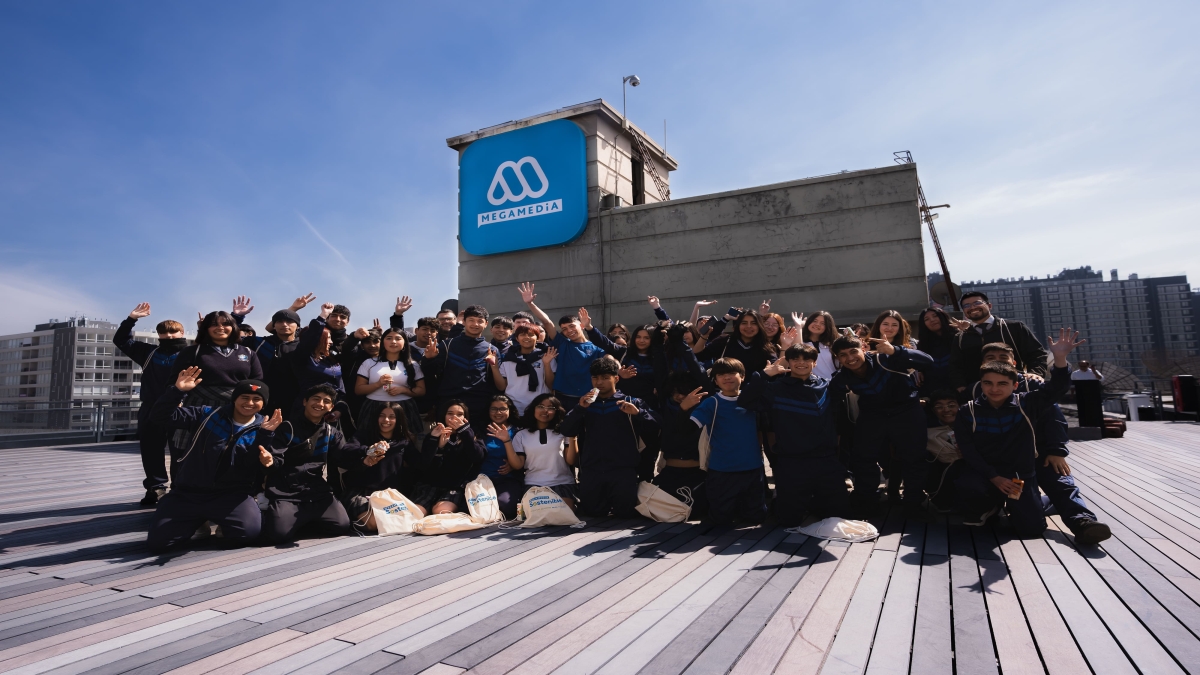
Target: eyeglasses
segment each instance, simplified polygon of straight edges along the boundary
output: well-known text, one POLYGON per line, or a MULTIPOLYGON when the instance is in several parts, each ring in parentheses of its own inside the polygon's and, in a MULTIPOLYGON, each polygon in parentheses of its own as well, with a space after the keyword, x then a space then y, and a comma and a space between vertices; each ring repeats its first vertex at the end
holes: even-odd
POLYGON ((506 407, 500 407, 498 408, 490 408, 489 412, 493 413, 508 412, 508 408, 506 407))
POLYGON ((547 405, 540 405, 535 407, 538 410, 548 412, 554 412, 558 409, 556 407, 547 405))
POLYGON ((984 306, 988 303, 981 301, 977 301, 972 303, 963 303, 961 306, 963 310, 984 306))

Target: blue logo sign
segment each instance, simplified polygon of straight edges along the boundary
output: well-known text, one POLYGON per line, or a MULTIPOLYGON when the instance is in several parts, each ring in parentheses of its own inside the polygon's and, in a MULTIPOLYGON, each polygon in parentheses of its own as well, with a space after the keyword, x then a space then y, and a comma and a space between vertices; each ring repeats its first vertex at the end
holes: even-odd
POLYGON ((465 149, 460 159, 460 211, 459 234, 463 247, 472 255, 486 255, 563 244, 582 234, 588 219, 585 140, 582 130, 570 120, 557 120, 477 140, 465 149))

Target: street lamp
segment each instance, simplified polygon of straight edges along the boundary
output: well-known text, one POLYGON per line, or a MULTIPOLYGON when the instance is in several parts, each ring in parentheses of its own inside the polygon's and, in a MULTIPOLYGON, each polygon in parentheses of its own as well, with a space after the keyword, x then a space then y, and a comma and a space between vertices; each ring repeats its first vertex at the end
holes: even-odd
POLYGON ((626 111, 626 90, 625 86, 627 82, 631 86, 636 87, 640 85, 640 79, 637 75, 624 76, 622 81, 623 105, 622 111, 623 117, 623 128, 627 128, 628 126, 626 111))

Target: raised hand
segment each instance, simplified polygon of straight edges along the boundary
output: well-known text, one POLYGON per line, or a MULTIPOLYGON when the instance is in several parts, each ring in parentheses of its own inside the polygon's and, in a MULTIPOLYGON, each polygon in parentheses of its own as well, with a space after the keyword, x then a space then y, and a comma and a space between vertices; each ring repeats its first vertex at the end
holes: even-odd
POLYGON ((970 329, 974 325, 970 320, 953 318, 950 318, 950 323, 952 327, 961 332, 970 329))
POLYGON ((151 308, 150 303, 142 302, 137 305, 129 314, 129 318, 138 319, 150 316, 151 312, 151 308))
POLYGON ((270 468, 274 463, 273 456, 264 446, 260 445, 259 448, 259 461, 264 468, 270 468))
POLYGON ((704 307, 712 305, 717 304, 717 300, 699 300, 694 304, 698 307, 704 307))
POLYGON ((448 438, 450 431, 443 423, 438 423, 433 426, 430 432, 432 436, 440 438, 448 438))
POLYGON ((1085 343, 1087 339, 1081 340, 1077 339, 1079 335, 1079 331, 1074 331, 1070 328, 1060 328, 1058 341, 1054 340, 1052 336, 1048 336, 1048 351, 1054 355, 1055 363, 1055 367, 1067 367, 1066 357, 1078 346, 1085 343))
POLYGON ((580 307, 578 311, 581 326, 585 331, 593 328, 589 312, 584 307, 580 307))
POLYGON ((758 310, 760 316, 764 316, 770 313, 771 305, 771 299, 766 299, 760 303, 758 310))
POLYGON ((232 302, 232 314, 241 316, 245 316, 249 314, 253 311, 254 307, 251 303, 250 297, 242 295, 238 295, 232 302))
POLYGON ((801 330, 798 326, 793 326, 781 332, 780 337, 780 344, 783 350, 786 350, 799 341, 801 337, 801 330))
POLYGON ((634 415, 639 414, 640 410, 632 403, 626 400, 623 400, 618 403, 618 408, 623 412, 630 415, 634 415))
POLYGON ((781 358, 763 368, 763 373, 768 376, 771 377, 786 373, 790 373, 790 368, 786 360, 781 358))
POLYGON ((410 297, 406 295, 404 295, 397 298, 394 313, 397 315, 402 315, 412 307, 412 301, 410 297))
POLYGON ((506 443, 511 440, 511 433, 507 426, 494 423, 490 423, 488 426, 488 435, 501 441, 506 443))
POLYGON ((364 327, 360 327, 354 331, 353 335, 360 340, 366 339, 369 335, 369 331, 364 327))
POLYGON ((702 387, 698 387, 689 393, 680 403, 681 408, 686 411, 691 409, 698 405, 707 394, 702 387))
POLYGON ((320 318, 327 319, 331 313, 334 307, 334 303, 325 303, 321 305, 320 318))
POLYGON ((794 325, 802 331, 806 323, 806 318, 804 314, 800 313, 792 312, 791 317, 794 325))
POLYGON ((282 414, 280 409, 275 409, 270 416, 262 422, 261 429, 265 431, 272 432, 276 430, 282 423, 282 414))
POLYGON ((485 357, 485 361, 489 367, 494 367, 498 365, 498 360, 496 352, 489 349, 488 353, 485 357))
POLYGON ((382 333, 382 327, 379 319, 375 318, 373 321, 373 330, 377 331, 382 333))
POLYGON ((868 341, 872 344, 873 350, 886 355, 892 355, 895 351, 895 346, 891 344, 888 340, 881 338, 868 338, 868 341))
POLYGON ((517 288, 521 295, 522 301, 528 305, 533 303, 537 296, 538 295, 534 292, 535 284, 528 282, 524 282, 517 288))
POLYGON ((182 392, 188 392, 194 389, 202 380, 199 376, 201 373, 201 369, 195 366, 191 366, 181 371, 176 380, 175 387, 182 392))
POLYGON ((650 295, 652 296, 647 296, 647 300, 651 308, 656 310, 660 308, 661 306, 659 298, 656 296, 650 295))
POLYGON ((631 364, 631 365, 624 366, 619 370, 619 375, 621 379, 629 379, 635 377, 637 374, 637 370, 635 366, 631 364))
POLYGON ((316 296, 311 293, 307 293, 306 295, 296 298, 289 308, 292 311, 297 312, 302 309, 315 300, 316 296))

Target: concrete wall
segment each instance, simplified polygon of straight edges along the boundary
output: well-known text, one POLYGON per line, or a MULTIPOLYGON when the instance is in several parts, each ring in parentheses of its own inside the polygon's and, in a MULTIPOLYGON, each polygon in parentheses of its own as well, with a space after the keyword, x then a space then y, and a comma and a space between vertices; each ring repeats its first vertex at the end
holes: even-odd
POLYGON ((918 213, 916 164, 905 164, 599 212, 578 240, 564 246, 483 257, 472 256, 459 248, 460 306, 483 304, 494 314, 509 314, 524 308, 515 287, 524 280, 537 284, 538 303, 554 319, 581 306, 588 307, 597 323, 646 323, 654 318, 644 299, 657 294, 673 318, 686 319, 697 299, 718 299, 720 308, 731 306, 755 307, 767 297, 777 312, 828 310, 840 324, 872 320, 883 309, 895 309, 912 316, 927 304, 921 221, 918 213))

